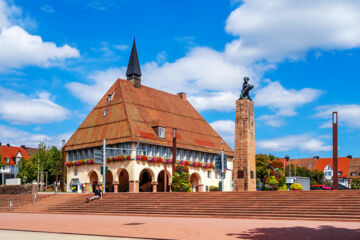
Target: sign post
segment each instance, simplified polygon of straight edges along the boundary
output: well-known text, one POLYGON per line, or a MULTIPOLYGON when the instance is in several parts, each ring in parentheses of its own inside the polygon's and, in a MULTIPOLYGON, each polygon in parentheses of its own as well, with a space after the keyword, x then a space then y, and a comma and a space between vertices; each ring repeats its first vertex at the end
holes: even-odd
POLYGON ((333 189, 337 190, 338 188, 338 112, 333 112, 332 115, 333 134, 333 166, 334 170, 333 177, 333 189))
POLYGON ((107 192, 106 191, 106 141, 104 138, 103 143, 103 193, 107 192))
POLYGON ((222 183, 221 187, 221 191, 224 191, 224 174, 225 176, 224 171, 224 154, 222 146, 223 145, 223 141, 221 141, 221 183, 222 183))

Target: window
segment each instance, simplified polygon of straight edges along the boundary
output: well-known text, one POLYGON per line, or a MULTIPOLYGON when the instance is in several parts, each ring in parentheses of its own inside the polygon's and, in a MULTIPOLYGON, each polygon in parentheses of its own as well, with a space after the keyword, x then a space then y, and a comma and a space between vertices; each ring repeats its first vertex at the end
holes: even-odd
POLYGON ((352 176, 356 176, 356 172, 352 172, 351 175, 352 176))
POLYGON ((161 127, 159 127, 158 130, 158 137, 163 138, 165 138, 165 128, 161 127))
POLYGON ((78 176, 78 169, 76 167, 74 171, 74 176, 78 176))
POLYGON ((112 92, 114 93, 108 95, 107 101, 110 102, 113 100, 114 94, 116 92, 112 92))
POLYGON ((159 153, 159 156, 163 158, 164 156, 164 148, 163 147, 159 147, 158 149, 159 153))
POLYGON ((342 175, 342 171, 339 171, 338 174, 338 176, 341 176, 342 175))
POLYGON ((209 190, 209 186, 206 186, 206 192, 210 191, 209 190))
POLYGON ((104 119, 107 115, 108 111, 108 110, 109 109, 106 109, 103 114, 104 119))
POLYGON ((186 151, 185 154, 185 160, 190 160, 190 151, 186 151))
POLYGON ((207 172, 208 178, 211 178, 211 171, 209 171, 207 172))
POLYGON ((180 160, 184 160, 184 155, 185 157, 184 151, 185 150, 180 150, 180 160))
POLYGON ((9 163, 10 161, 10 159, 9 158, 5 158, 6 163, 9 163))

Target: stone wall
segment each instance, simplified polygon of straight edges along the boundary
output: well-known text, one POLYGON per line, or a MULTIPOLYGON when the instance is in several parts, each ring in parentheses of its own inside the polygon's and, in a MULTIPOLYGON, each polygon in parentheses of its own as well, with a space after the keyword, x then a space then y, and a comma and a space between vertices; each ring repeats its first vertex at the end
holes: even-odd
POLYGON ((0 186, 0 194, 19 194, 33 192, 37 192, 37 187, 36 185, 28 184, 26 185, 4 185, 0 186))

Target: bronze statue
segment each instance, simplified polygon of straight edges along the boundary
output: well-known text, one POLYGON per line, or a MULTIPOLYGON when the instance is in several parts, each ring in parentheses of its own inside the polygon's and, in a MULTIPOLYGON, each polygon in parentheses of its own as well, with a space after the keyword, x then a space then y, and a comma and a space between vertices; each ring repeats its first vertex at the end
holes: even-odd
POLYGON ((244 77, 244 81, 242 90, 240 95, 240 99, 247 99, 251 100, 249 93, 254 87, 254 86, 248 83, 249 79, 249 77, 244 77))

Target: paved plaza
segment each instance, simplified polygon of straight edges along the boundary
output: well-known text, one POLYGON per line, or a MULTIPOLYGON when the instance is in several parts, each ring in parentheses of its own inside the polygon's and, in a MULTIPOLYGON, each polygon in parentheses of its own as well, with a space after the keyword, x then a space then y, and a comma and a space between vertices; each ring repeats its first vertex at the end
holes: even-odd
POLYGON ((117 237, 95 236, 84 235, 72 234, 64 234, 54 233, 36 232, 22 231, 4 230, 0 230, 0 235, 1 239, 10 240, 17 240, 21 239, 32 240, 46 240, 50 239, 55 240, 69 240, 67 239, 76 240, 137 240, 143 240, 139 238, 121 238, 117 237))
POLYGON ((293 240, 302 239, 311 239, 322 240, 337 239, 356 240, 360 239, 360 222, 314 221, 286 220, 230 219, 211 218, 151 217, 119 216, 87 215, 41 214, 0 213, 0 219, 5 220, 0 222, 0 229, 5 230, 15 230, 32 231, 30 232, 1 232, 0 239, 25 239, 24 236, 28 239, 42 239, 43 233, 33 233, 36 232, 61 233, 61 235, 56 235, 50 239, 106 239, 105 236, 118 238, 108 238, 111 239, 124 239, 128 238, 135 239, 185 239, 208 240, 245 239, 256 240, 265 239, 276 240, 289 239, 293 240), (64 234, 81 234, 68 238, 63 238, 64 234), (94 235, 99 237, 91 238, 88 236, 80 236, 83 235, 94 235), (3 237, 3 233, 10 238, 3 237))

